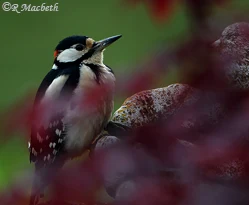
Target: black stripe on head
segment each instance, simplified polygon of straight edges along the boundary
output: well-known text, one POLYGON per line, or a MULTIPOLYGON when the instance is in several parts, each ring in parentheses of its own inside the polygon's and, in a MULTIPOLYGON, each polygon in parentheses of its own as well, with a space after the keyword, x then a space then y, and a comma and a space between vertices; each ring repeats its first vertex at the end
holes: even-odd
POLYGON ((76 60, 77 61, 67 62, 61 62, 57 60, 57 57, 54 61, 54 64, 59 67, 57 68, 61 70, 63 69, 66 69, 70 67, 77 67, 79 68, 82 61, 81 59, 82 57, 76 60))
POLYGON ((95 52, 94 49, 90 49, 88 52, 83 55, 78 59, 74 61, 70 62, 61 62, 56 59, 58 58, 55 58, 54 63, 57 67, 58 66, 59 69, 63 69, 69 67, 77 66, 79 67, 82 62, 87 59, 91 57, 94 53, 95 52))
POLYGON ((70 48, 72 45, 80 43, 84 45, 86 45, 86 39, 89 37, 85 36, 81 36, 73 35, 75 36, 71 36, 66 38, 59 42, 59 43, 55 49, 56 50, 64 50, 70 48))

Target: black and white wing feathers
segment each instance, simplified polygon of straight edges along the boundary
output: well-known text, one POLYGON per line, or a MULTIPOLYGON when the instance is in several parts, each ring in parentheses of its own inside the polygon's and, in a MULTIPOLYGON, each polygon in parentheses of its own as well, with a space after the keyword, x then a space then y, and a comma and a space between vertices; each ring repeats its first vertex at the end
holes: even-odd
MULTIPOLYGON (((39 126, 41 127, 32 126, 31 134, 30 151, 30 161, 35 163, 37 167, 42 167, 48 164, 55 163, 57 157, 63 156, 64 152, 64 144, 66 133, 66 129, 67 125, 65 124, 63 119, 65 114, 65 109, 57 113, 53 113, 49 121, 46 126, 39 126)), ((57 102, 61 100, 65 102, 70 102, 74 89, 76 88, 79 81, 79 68, 77 67, 65 68, 61 70, 52 70, 46 75, 39 88, 36 97, 35 101, 35 105, 39 104, 43 98, 47 90, 54 80, 63 75, 68 77, 63 86, 59 91, 57 102)), ((54 106, 56 110, 56 102, 53 106, 54 106)))

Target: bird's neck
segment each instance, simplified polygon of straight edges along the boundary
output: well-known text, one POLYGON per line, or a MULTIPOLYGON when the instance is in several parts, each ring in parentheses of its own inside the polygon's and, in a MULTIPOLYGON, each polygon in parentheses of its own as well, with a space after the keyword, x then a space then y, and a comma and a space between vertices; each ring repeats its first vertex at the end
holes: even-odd
POLYGON ((103 85, 109 87, 109 86, 114 87, 115 85, 115 77, 114 75, 107 66, 98 64, 83 64, 81 68, 80 69, 82 80, 81 82, 85 82, 83 83, 88 87, 97 86, 95 85, 101 86, 103 85))
POLYGON ((101 79, 101 72, 102 74, 101 68, 102 66, 98 64, 86 63, 83 64, 88 67, 89 67, 96 77, 96 81, 99 85, 101 80, 100 77, 101 79))
POLYGON ((101 66, 105 65, 103 63, 104 55, 103 57, 103 52, 98 52, 100 53, 97 53, 91 56, 91 58, 88 58, 84 60, 83 61, 84 64, 93 64, 101 66))

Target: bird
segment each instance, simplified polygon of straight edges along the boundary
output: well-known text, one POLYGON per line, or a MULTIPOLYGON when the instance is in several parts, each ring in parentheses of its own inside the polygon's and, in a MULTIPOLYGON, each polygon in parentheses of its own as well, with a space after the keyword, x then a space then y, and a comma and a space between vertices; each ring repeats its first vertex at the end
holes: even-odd
POLYGON ((79 35, 74 35, 65 38, 59 42, 54 51, 54 59, 52 68, 43 79, 36 93, 33 108, 33 114, 34 118, 31 127, 31 136, 28 144, 30 155, 30 162, 34 164, 35 168, 30 200, 30 205, 36 205, 44 194, 45 188, 50 184, 56 174, 62 167, 66 161, 80 155, 89 147, 96 136, 103 130, 111 116, 114 104, 115 76, 113 70, 108 66, 103 63, 103 54, 105 49, 123 35, 118 35, 96 41, 87 36, 79 35), (89 96, 92 97, 88 103, 87 99, 89 96), (99 90, 99 92, 94 93, 95 90, 99 90), (95 95, 101 97, 93 97, 95 95))

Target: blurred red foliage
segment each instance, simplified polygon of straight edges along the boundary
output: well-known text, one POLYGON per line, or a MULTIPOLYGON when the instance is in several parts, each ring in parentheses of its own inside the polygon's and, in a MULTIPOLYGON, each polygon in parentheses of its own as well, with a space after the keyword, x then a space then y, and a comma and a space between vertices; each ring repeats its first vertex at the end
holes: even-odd
POLYGON ((148 8, 151 12, 154 18, 155 16, 156 20, 162 21, 162 20, 167 18, 170 16, 174 9, 174 7, 177 2, 177 0, 125 0, 131 4, 135 4, 143 2, 146 3, 146 4, 148 8))
MULTIPOLYGON (((201 34, 212 32, 206 24, 209 13, 206 13, 214 3, 222 3, 226 1, 194 0, 184 1, 188 6, 195 22, 193 26, 193 34, 186 43, 171 51, 162 50, 160 54, 150 60, 135 75, 126 77, 119 85, 118 90, 119 94, 135 93, 141 90, 151 88, 157 79, 168 73, 168 64, 173 63, 179 68, 181 81, 190 85, 196 92, 190 97, 185 95, 182 104, 173 111, 169 110, 170 115, 165 118, 158 116, 153 121, 142 127, 131 127, 126 137, 107 149, 96 151, 92 157, 75 165, 67 167, 60 172, 51 184, 51 197, 55 202, 50 204, 62 204, 72 200, 80 201, 85 204, 96 204, 95 195, 103 183, 109 194, 117 200, 113 204, 202 204, 248 204, 249 200, 248 191, 248 185, 249 158, 248 154, 249 118, 249 111, 248 106, 249 96, 247 84, 248 68, 248 48, 249 36, 247 26, 243 24, 236 25, 235 28, 240 30, 239 35, 235 32, 226 32, 230 35, 223 36, 220 40, 222 48, 217 49, 211 46, 211 40, 206 36, 201 34), (128 187, 121 187, 126 181, 130 182, 128 187), (234 51, 231 45, 237 47, 234 51), (236 57, 234 62, 231 56, 236 57), (226 46, 227 42, 232 43, 226 46), (184 99, 188 97, 192 99, 184 99)), ((32 112, 30 96, 10 112, 6 127, 9 132, 28 130, 32 122, 42 120, 54 110, 49 104, 33 113, 32 112)), ((0 204, 26 204, 29 196, 22 191, 27 184, 22 183, 0 195, 0 204)), ((153 12, 154 16, 161 19, 167 17, 172 11, 176 1, 150 0, 145 2, 153 12)), ((97 89, 89 92, 81 101, 84 106, 88 105, 88 109, 101 99, 101 94, 107 90, 97 89)), ((150 97, 141 99, 144 107, 152 104, 150 97)), ((139 111, 145 121, 152 114, 139 111)), ((56 105, 63 108, 66 102, 60 101, 56 105)), ((168 95, 178 95, 179 93, 172 91, 168 95)), ((142 1, 134 0, 134 4, 142 1)), ((170 108, 174 109, 174 104, 170 108)))
POLYGON ((196 15, 200 17, 204 14, 205 14, 204 10, 206 10, 211 5, 221 5, 229 0, 188 0, 184 1, 178 0, 124 0, 130 4, 135 5, 139 3, 145 3, 147 7, 150 11, 155 20, 161 22, 168 19, 174 11, 175 7, 181 2, 186 4, 188 7, 192 9, 193 13, 198 14, 196 15))

